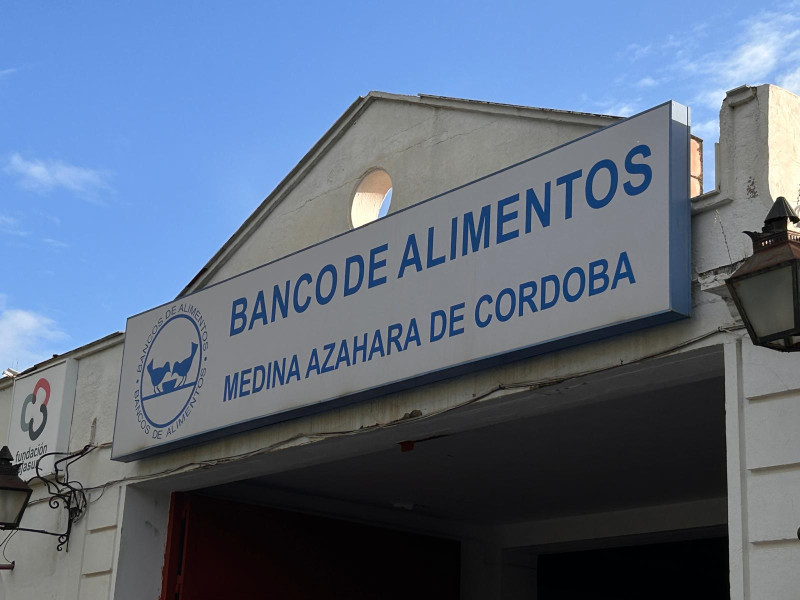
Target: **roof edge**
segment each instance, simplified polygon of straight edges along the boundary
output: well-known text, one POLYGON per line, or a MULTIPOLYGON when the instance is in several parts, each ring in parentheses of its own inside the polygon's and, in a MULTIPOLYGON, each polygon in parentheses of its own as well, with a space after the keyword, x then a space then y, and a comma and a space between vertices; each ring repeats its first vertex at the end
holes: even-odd
POLYGON ((249 237, 252 231, 259 226, 279 203, 299 182, 301 176, 316 164, 324 155, 328 147, 341 137, 357 118, 375 98, 368 95, 357 98, 299 161, 295 166, 276 186, 272 192, 268 195, 180 292, 178 298, 202 288, 220 267, 225 257, 235 252, 249 237))
POLYGON ((59 362, 67 358, 80 359, 90 355, 96 353, 123 342, 125 335, 123 332, 115 332, 108 335, 68 351, 61 354, 55 354, 50 358, 35 364, 19 373, 13 377, 0 377, 0 390, 4 389, 10 386, 16 378, 22 377, 35 371, 49 367, 51 364, 59 362))
POLYGON ((537 107, 461 98, 426 94, 419 94, 415 96, 396 94, 378 91, 370 91, 367 97, 373 97, 388 100, 405 102, 457 109, 530 118, 546 120, 567 120, 583 124, 603 126, 623 118, 624 117, 594 113, 537 107))

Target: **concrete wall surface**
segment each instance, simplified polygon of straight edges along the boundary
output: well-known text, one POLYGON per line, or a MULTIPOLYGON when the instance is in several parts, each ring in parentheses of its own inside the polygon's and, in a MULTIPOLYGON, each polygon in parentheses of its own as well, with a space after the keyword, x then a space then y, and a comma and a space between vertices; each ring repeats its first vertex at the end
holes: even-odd
POLYGON ((728 403, 731 425, 729 432, 732 447, 738 451, 730 462, 738 462, 738 469, 730 469, 730 501, 732 505, 730 528, 732 554, 731 559, 739 563, 731 566, 741 590, 739 598, 796 599, 800 578, 796 565, 800 557, 800 542, 797 537, 800 520, 800 445, 796 433, 796 426, 800 419, 800 377, 795 356, 752 346, 747 339, 730 344, 726 351, 726 372, 730 371, 728 386, 728 403))
MULTIPOLYGON (((732 598, 796 598, 800 579, 796 567, 800 552, 797 488, 800 448, 791 429, 800 417, 796 400, 799 382, 795 356, 755 347, 746 335, 727 344, 725 349, 730 565, 732 598)), ((737 232, 744 230, 759 230, 772 203, 781 194, 794 206, 799 199, 796 191, 800 183, 800 166, 797 153, 800 118, 800 98, 778 87, 765 85, 757 88, 743 87, 729 92, 721 111, 720 165, 718 202, 730 202, 712 211, 718 227, 727 231, 727 243, 720 249, 731 253, 732 261, 738 261, 751 254, 749 240, 737 232)))
MULTIPOLYGON (((591 373, 620 374, 612 386, 626 387, 626 366, 724 347, 728 498, 692 498, 680 503, 481 527, 467 524, 414 521, 415 530, 462 539, 463 598, 530 598, 536 568, 527 555, 508 553, 516 547, 711 525, 730 527, 731 598, 796 598, 800 583, 800 545, 795 534, 800 521, 800 438, 795 434, 800 417, 800 374, 792 357, 752 347, 725 292, 723 281, 751 250, 742 230, 759 228, 777 193, 793 201, 800 182, 800 97, 767 85, 734 89, 722 104, 717 189, 693 199, 692 241, 693 311, 690 319, 520 361, 128 463, 110 461, 122 352, 123 335, 77 350, 78 378, 70 441, 72 451, 91 443, 97 448, 71 468, 70 476, 87 487, 88 511, 75 525, 67 552, 56 552, 54 538, 20 531, 3 547, 8 559, 17 561, 14 571, 0 571, 0 599, 154 599, 159 597, 170 493, 220 485, 378 451, 416 435, 440 435, 479 426, 456 412, 466 408, 499 420, 514 420, 513 408, 543 382, 568 382, 591 373), (432 418, 452 414, 451 420, 432 418)), ((360 178, 375 167, 386 169, 393 181, 392 210, 398 210, 580 136, 613 120, 491 107, 477 109, 468 104, 375 97, 324 151, 308 159, 297 180, 281 189, 279 198, 263 208, 249 230, 234 239, 234 248, 213 266, 203 284, 213 283, 348 230, 350 201, 360 178)), ((37 485, 22 526, 56 530, 65 524, 63 513, 48 507, 42 485, 37 485)), ((0 430, 8 430, 13 381, 0 379, 0 430)))

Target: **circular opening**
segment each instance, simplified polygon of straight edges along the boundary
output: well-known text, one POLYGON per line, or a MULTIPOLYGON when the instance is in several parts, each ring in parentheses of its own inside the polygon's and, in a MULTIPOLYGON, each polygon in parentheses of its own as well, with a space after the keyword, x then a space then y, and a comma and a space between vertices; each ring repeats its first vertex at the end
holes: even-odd
POLYGON ((392 181, 387 172, 381 169, 377 169, 370 172, 364 177, 356 190, 351 207, 351 220, 354 227, 359 227, 386 215, 389 210, 392 194, 392 181))

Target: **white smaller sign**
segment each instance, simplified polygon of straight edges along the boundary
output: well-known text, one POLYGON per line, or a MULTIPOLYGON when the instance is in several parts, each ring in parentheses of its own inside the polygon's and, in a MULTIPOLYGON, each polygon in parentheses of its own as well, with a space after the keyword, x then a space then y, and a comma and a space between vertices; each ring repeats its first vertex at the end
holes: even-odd
MULTIPOLYGON (((77 378, 77 361, 69 358, 63 362, 18 378, 14 382, 12 411, 8 439, 8 445, 13 457, 13 463, 21 465, 19 473, 21 478, 28 479, 36 475, 36 463, 45 454, 53 452, 67 452, 68 448, 77 378)), ((48 456, 39 465, 41 475, 52 475, 54 462, 59 456, 48 456)))

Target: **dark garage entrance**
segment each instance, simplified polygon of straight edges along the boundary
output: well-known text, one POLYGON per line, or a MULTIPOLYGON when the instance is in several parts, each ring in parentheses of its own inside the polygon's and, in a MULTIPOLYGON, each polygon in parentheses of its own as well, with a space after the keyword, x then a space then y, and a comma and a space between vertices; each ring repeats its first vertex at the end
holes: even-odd
POLYGON ((652 600, 683 598, 701 598, 705 600, 729 600, 728 537, 722 536, 708 538, 547 554, 538 555, 538 600, 575 600, 589 598, 596 600, 638 600, 645 598, 652 600))
POLYGON ((342 435, 209 468, 173 498, 164 585, 164 600, 211 598, 440 598, 538 600, 581 598, 728 598, 727 500, 724 383, 720 350, 709 348, 598 373, 540 389, 511 393, 487 402, 394 426, 342 435))
POLYGON ((406 600, 414 598, 458 599, 459 593, 460 543, 349 522, 194 495, 174 494, 172 503, 162 593, 162 600, 211 600, 249 598, 269 598, 279 600, 331 598, 406 600))

